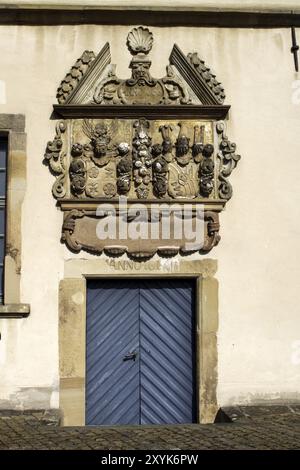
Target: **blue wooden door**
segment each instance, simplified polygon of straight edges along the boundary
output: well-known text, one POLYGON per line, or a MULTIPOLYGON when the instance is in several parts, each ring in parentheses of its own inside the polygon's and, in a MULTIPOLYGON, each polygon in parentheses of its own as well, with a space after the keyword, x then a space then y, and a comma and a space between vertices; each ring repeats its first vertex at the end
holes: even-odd
POLYGON ((122 282, 102 281, 93 281, 88 284, 87 307, 87 346, 86 369, 86 424, 139 424, 139 363, 137 359, 124 361, 125 356, 130 352, 138 351, 139 345, 139 289, 130 282, 123 280, 122 282))
POLYGON ((178 279, 149 279, 133 280, 97 280, 88 282, 87 309, 87 348, 86 371, 86 424, 154 424, 189 423, 195 421, 194 310, 194 290, 193 281, 178 279))

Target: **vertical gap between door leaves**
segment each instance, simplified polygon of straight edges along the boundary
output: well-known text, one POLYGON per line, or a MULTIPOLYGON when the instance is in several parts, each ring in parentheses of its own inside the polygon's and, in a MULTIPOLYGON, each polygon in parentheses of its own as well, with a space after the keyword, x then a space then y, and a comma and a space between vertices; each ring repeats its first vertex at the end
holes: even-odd
POLYGON ((196 423, 197 421, 196 417, 198 412, 197 393, 197 342, 198 340, 196 332, 197 332, 197 325, 196 304, 198 300, 196 297, 198 294, 198 289, 196 289, 196 282, 194 279, 191 287, 192 295, 192 323, 191 327, 192 331, 192 355, 193 389, 192 412, 192 423, 196 423))
POLYGON ((138 284, 138 300, 139 298, 138 307, 138 314, 139 316, 138 321, 139 319, 138 326, 139 331, 138 334, 138 356, 137 356, 139 371, 139 424, 141 424, 141 310, 140 306, 141 288, 141 280, 138 284))

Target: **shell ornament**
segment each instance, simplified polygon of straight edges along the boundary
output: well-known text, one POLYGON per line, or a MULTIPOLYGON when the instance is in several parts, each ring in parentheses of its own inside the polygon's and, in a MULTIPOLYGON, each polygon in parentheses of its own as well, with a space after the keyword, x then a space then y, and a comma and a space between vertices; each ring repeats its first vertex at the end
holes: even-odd
POLYGON ((131 30, 127 37, 127 45, 129 50, 132 54, 136 54, 141 53, 148 54, 152 48, 153 42, 153 35, 148 28, 143 27, 139 27, 131 30))

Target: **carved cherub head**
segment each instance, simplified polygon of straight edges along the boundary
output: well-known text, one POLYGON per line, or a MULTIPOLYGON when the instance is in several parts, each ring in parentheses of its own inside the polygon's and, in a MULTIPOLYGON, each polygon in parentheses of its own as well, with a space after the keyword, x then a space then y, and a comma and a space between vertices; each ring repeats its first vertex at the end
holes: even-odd
POLYGON ((118 151, 120 156, 124 156, 128 154, 130 149, 129 144, 126 142, 121 142, 118 146, 118 151))
POLYGON ((156 173, 166 173, 168 170, 168 164, 164 158, 162 157, 158 157, 153 164, 153 169, 155 172, 156 173))
POLYGON ((213 154, 214 150, 214 148, 212 144, 206 144, 203 149, 202 153, 204 157, 209 158, 213 154))
POLYGON ((132 163, 131 159, 127 158, 125 158, 119 161, 117 168, 117 172, 118 176, 129 173, 132 171, 132 163))
POLYGON ((78 143, 74 143, 72 146, 71 151, 72 156, 75 157, 81 156, 83 152, 83 148, 82 144, 78 143))
POLYGON ((154 144, 152 147, 151 152, 154 158, 155 157, 159 157, 157 156, 161 155, 162 151, 162 145, 158 144, 154 144))

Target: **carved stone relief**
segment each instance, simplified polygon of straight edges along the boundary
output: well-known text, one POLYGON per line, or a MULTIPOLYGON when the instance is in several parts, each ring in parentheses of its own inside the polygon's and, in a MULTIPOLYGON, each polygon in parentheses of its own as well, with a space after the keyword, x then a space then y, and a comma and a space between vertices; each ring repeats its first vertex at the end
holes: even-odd
POLYGON ((231 154, 234 144, 229 143, 224 134, 222 122, 216 125, 213 121, 177 120, 160 121, 141 118, 136 120, 108 119, 102 120, 84 119, 60 121, 57 126, 57 134, 53 141, 48 143, 45 156, 51 170, 58 176, 53 188, 53 193, 57 199, 70 198, 112 198, 118 195, 127 195, 133 199, 163 199, 191 199, 216 198, 219 185, 229 174, 229 169, 233 169, 233 161, 237 162, 239 157, 231 154), (217 163, 217 155, 221 162, 220 173, 217 181, 214 174, 217 163), (62 139, 65 132, 70 139, 62 139), (215 148, 221 150, 216 155, 215 148))
MULTIPOLYGON (((147 27, 133 28, 127 38, 127 47, 132 56, 130 64, 131 78, 119 79, 116 74, 116 66, 110 63, 110 55, 108 42, 96 57, 92 51, 85 51, 60 85, 57 95, 59 104, 54 107, 65 119, 57 122, 55 138, 46 146, 45 159, 56 179, 52 191, 64 212, 62 239, 73 251, 87 250, 96 253, 105 252, 115 256, 126 252, 134 258, 147 258, 156 253, 167 256, 194 251, 207 252, 219 242, 219 213, 233 193, 228 178, 241 157, 235 153, 236 146, 228 140, 225 131, 225 123, 215 118, 225 116, 230 107, 222 105, 225 95, 223 87, 202 60, 194 52, 185 56, 175 44, 172 50, 166 76, 160 79, 153 78, 150 72, 151 63, 149 56, 153 43, 153 36, 147 27), (173 202, 202 204, 204 208, 203 223, 205 234, 202 249, 187 249, 184 237, 181 241, 156 239, 149 243, 116 239, 114 243, 99 240, 96 236, 97 215, 96 210, 99 202, 108 201, 117 207, 119 196, 126 196, 130 202, 157 203, 161 202, 169 204, 173 202), (76 107, 76 117, 66 118, 76 107)), ((161 224, 161 213, 156 221, 161 224)))

